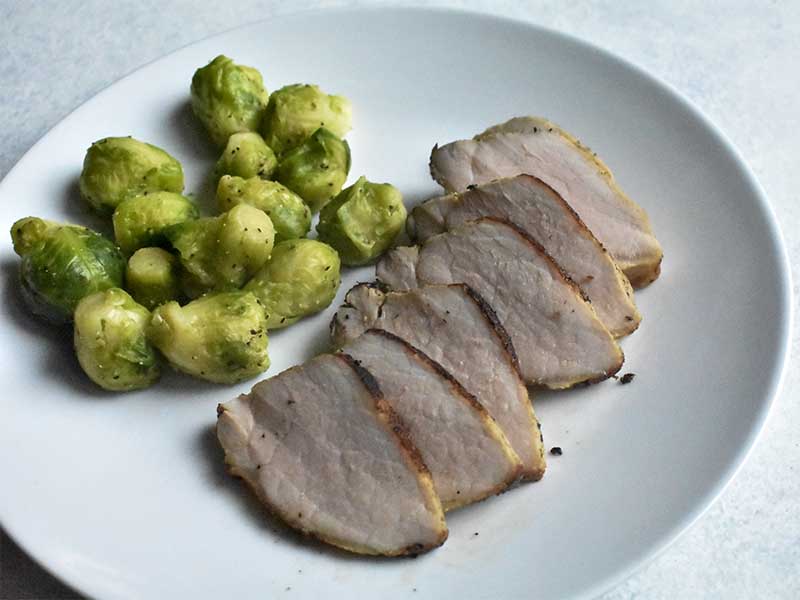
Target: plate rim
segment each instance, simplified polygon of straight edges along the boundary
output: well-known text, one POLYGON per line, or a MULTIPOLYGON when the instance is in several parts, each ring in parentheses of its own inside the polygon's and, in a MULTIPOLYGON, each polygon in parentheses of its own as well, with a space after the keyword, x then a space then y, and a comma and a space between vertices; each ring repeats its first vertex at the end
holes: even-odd
MULTIPOLYGON (((778 317, 783 323, 781 338, 769 378, 769 383, 764 390, 764 399, 741 447, 732 457, 726 469, 718 474, 713 484, 694 506, 650 548, 631 561, 577 593, 576 598, 594 598, 612 590, 651 563, 696 525, 702 516, 715 504, 738 474, 762 436, 784 386, 791 357, 792 334, 795 317, 791 265, 783 233, 773 206, 767 194, 741 153, 723 130, 712 121, 696 103, 671 84, 633 61, 576 35, 521 18, 495 14, 487 10, 442 5, 430 6, 414 3, 406 4, 393 2, 384 5, 301 8, 274 11, 270 16, 236 25, 189 42, 134 68, 91 95, 64 115, 25 151, 0 181, 0 195, 4 189, 7 180, 20 169, 38 146, 88 103, 108 93, 110 89, 137 73, 186 49, 239 30, 265 23, 328 14, 399 12, 421 15, 431 14, 490 20, 502 25, 526 28, 531 34, 544 35, 593 53, 655 86, 702 123, 717 143, 728 153, 750 187, 765 218, 774 257, 778 265, 780 291, 779 295, 780 313, 778 317)), ((47 564, 47 551, 12 525, 0 513, 0 526, 8 537, 38 566, 59 582, 82 596, 92 597, 90 584, 47 564)))

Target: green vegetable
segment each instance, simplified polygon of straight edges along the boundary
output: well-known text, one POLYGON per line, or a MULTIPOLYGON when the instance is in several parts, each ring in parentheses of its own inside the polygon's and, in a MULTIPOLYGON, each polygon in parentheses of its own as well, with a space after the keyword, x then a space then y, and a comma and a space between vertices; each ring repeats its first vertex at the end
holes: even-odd
POLYGON ((219 181, 216 194, 219 210, 223 212, 241 204, 247 204, 265 212, 270 218, 274 226, 276 241, 280 241, 303 237, 308 233, 311 223, 311 212, 300 197, 278 182, 268 181, 255 177, 247 179, 225 175, 219 181))
POLYGON ((225 145, 231 135, 242 132, 257 131, 268 100, 268 93, 264 87, 261 74, 255 68, 235 64, 231 58, 220 55, 215 58, 206 66, 198 69, 193 76, 191 84, 191 103, 194 113, 206 128, 213 142, 220 146, 225 145))
POLYGON ((184 181, 183 171, 179 162, 162 149, 129 137, 108 137, 93 143, 86 154, 79 182, 81 196, 96 210, 108 215, 126 198, 143 193, 162 190, 179 193, 183 191, 184 181))
POLYGON ((191 296, 206 290, 227 290, 239 288, 265 264, 272 251, 275 233, 271 219, 262 211, 246 204, 240 204, 219 217, 208 217, 182 223, 166 230, 166 235, 179 256, 181 264, 189 276, 186 292, 191 296))
POLYGON ((276 173, 276 179, 303 198, 314 213, 319 211, 328 201, 339 193, 347 178, 351 164, 349 144, 324 128, 319 128, 304 142, 287 153, 279 163, 276 173))
POLYGON ((148 387, 160 376, 160 370, 155 350, 147 340, 145 331, 150 318, 149 310, 136 303, 123 289, 111 288, 84 297, 75 309, 74 344, 80 365, 91 380, 107 390, 124 391, 148 387))
POLYGON ((407 214, 400 192, 392 185, 372 183, 361 177, 355 184, 344 190, 322 209, 317 227, 318 239, 331 245, 337 250, 343 263, 347 265, 362 265, 376 258, 386 250, 404 227, 407 214))
POLYGON ((317 85, 294 84, 279 89, 271 95, 262 121, 261 128, 265 141, 276 152, 281 154, 299 145, 320 127, 324 127, 341 139, 351 129, 352 111, 349 100, 341 96, 330 95, 323 93, 317 85))
POLYGON ((224 151, 216 164, 213 176, 216 182, 222 175, 231 175, 244 178, 259 177, 263 179, 269 179, 277 166, 277 159, 274 153, 258 133, 250 132, 231 134, 224 151))
POLYGON ((122 285, 125 262, 120 250, 109 240, 98 233, 80 226, 58 224, 31 217, 17 221, 11 228, 15 249, 22 258, 20 272, 22 294, 34 313, 54 322, 66 322, 72 319, 72 315, 79 301, 84 297, 95 292, 122 285))
POLYGON ((28 253, 39 243, 43 240, 45 236, 62 225, 58 223, 34 217, 26 217, 15 222, 11 229, 11 234, 14 251, 20 256, 28 253))
POLYGON ((180 274, 180 264, 177 257, 160 248, 146 247, 138 250, 131 256, 127 264, 126 275, 126 287, 136 301, 151 310, 157 306, 171 300, 177 300, 181 297, 180 274))
POLYGON ((154 312, 150 323, 149 336, 174 367, 186 373, 217 383, 234 383, 254 376, 266 370, 270 363, 267 351, 268 341, 264 309, 252 293, 238 291, 209 294, 182 307, 176 301, 159 306, 154 312))
POLYGON ((196 219, 198 215, 198 210, 192 201, 176 192, 161 192, 145 193, 125 200, 118 205, 113 215, 114 232, 117 243, 125 254, 130 254, 141 247, 161 245, 166 242, 164 230, 173 225, 196 219))
POLYGON ((323 310, 333 301, 340 285, 340 260, 335 250, 326 244, 315 240, 299 239, 281 242, 275 246, 271 259, 247 284, 244 289, 253 293, 260 299, 266 313, 267 329, 273 329, 288 326, 303 317, 323 310))

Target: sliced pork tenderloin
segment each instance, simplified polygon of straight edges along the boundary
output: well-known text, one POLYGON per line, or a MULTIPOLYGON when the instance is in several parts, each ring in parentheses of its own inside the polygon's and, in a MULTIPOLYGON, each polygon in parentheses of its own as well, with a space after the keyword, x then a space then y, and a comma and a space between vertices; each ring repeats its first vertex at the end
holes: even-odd
POLYGON ((609 169, 590 149, 582 145, 576 138, 545 119, 534 117, 518 117, 488 129, 471 140, 460 140, 433 149, 430 161, 431 175, 449 192, 462 192, 472 185, 481 185, 496 179, 525 173, 538 177, 559 193, 577 213, 622 269, 634 287, 643 287, 658 277, 663 254, 661 247, 654 234, 647 213, 620 189, 609 169))
POLYGON ((433 478, 434 485, 445 511, 479 501, 503 491, 520 476, 522 463, 499 426, 482 405, 457 382, 444 368, 422 352, 395 335, 381 329, 372 329, 342 347, 342 351, 351 356, 373 375, 387 400, 405 424, 433 478))
POLYGON ((541 435, 528 392, 520 375, 516 356, 510 339, 491 309, 478 295, 463 284, 426 286, 406 292, 388 292, 375 284, 358 284, 347 293, 344 304, 335 314, 331 326, 334 345, 344 346, 371 328, 379 328, 397 336, 442 366, 470 394, 483 406, 496 421, 522 462, 522 479, 537 480, 544 474, 545 462, 541 435))
POLYGON ((638 327, 641 317, 634 303, 630 283, 608 253, 563 198, 544 182, 530 175, 519 175, 472 188, 464 192, 430 199, 413 209, 408 221, 409 234, 418 242, 423 242, 432 236, 485 216, 497 217, 513 223, 537 241, 565 272, 586 294, 601 321, 616 338, 632 333, 638 327))
POLYGON ((231 474, 243 478, 268 508, 290 526, 330 544, 357 553, 389 556, 420 553, 441 545, 448 536, 443 511, 430 474, 403 425, 368 372, 345 354, 320 356, 255 385, 250 393, 218 407, 217 433, 231 474))
MULTIPOLYGON (((592 383, 608 378, 619 370, 624 360, 622 351, 576 285, 567 277, 540 245, 515 226, 492 217, 484 217, 430 238, 418 249, 414 270, 417 287, 432 284, 465 283, 479 294, 494 310, 501 323, 510 336, 519 359, 522 376, 527 383, 557 389, 567 388, 579 383, 592 383)), ((389 287, 400 291, 411 288, 410 262, 396 260, 394 254, 399 251, 391 251, 377 266, 377 278, 389 287)))

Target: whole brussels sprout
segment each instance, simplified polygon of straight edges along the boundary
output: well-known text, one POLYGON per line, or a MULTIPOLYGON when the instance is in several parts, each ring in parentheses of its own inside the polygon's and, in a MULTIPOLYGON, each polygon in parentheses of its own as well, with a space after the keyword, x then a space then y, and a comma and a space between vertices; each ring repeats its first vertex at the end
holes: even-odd
POLYGON ((281 154, 295 147, 304 141, 320 127, 324 127, 341 139, 351 129, 352 109, 349 100, 345 97, 325 94, 317 85, 293 84, 284 87, 274 92, 270 97, 261 125, 263 136, 268 145, 276 152, 281 154))
POLYGON ((277 166, 277 158, 272 150, 258 133, 252 132, 244 132, 231 135, 224 151, 216 164, 213 175, 215 182, 223 175, 231 175, 245 178, 258 177, 264 179, 269 179, 277 166))
POLYGON ((247 204, 265 212, 270 218, 275 230, 275 241, 281 241, 303 237, 307 234, 310 228, 312 216, 310 210, 299 196, 278 182, 264 180, 257 177, 246 179, 224 175, 219 182, 216 193, 219 210, 223 212, 241 204, 247 204))
POLYGON ((165 232, 173 248, 177 251, 182 265, 190 277, 191 287, 195 290, 185 289, 191 297, 202 291, 238 289, 264 265, 272 252, 275 234, 273 225, 269 217, 262 211, 246 204, 239 204, 223 215, 198 219, 173 226, 165 232))
POLYGON ((113 225, 116 242, 125 254, 130 254, 141 247, 161 245, 167 241, 163 233, 168 227, 198 218, 198 210, 192 201, 176 192, 162 192, 145 193, 125 200, 118 205, 113 215, 113 225))
POLYGON ((83 297, 75 311, 74 344, 80 365, 91 380, 105 389, 113 391, 123 391, 146 388, 159 378, 160 372, 156 351, 146 338, 146 331, 150 318, 149 310, 136 303, 123 289, 112 288, 83 297))
POLYGON ((168 301, 179 299, 181 295, 180 276, 180 264, 177 258, 162 248, 148 247, 137 250, 130 258, 127 264, 125 279, 127 288, 135 300, 149 310, 168 301))
POLYGON ((217 383, 235 383, 254 376, 266 370, 270 363, 267 350, 268 340, 264 310, 254 294, 241 291, 208 294, 181 307, 176 301, 159 306, 154 312, 150 322, 149 337, 174 367, 186 373, 217 383))
POLYGON ((54 223, 31 217, 16 222, 11 229, 15 249, 21 257, 20 277, 22 294, 34 313, 56 323, 64 323, 70 321, 78 302, 84 297, 95 292, 122 285, 125 262, 121 253, 115 244, 100 234, 84 227, 54 223))
POLYGON ((139 141, 131 137, 108 137, 93 143, 86 154, 79 182, 81 196, 96 210, 108 215, 126 198, 142 193, 162 190, 179 193, 183 191, 184 181, 183 171, 179 162, 165 151, 153 145, 139 141))
POLYGON ((275 246, 271 259, 247 284, 243 289, 256 295, 263 305, 266 315, 266 325, 269 330, 291 325, 302 317, 316 313, 329 306, 335 297, 340 284, 340 260, 335 250, 326 244, 315 240, 305 239, 283 241, 275 246))
POLYGON ((345 182, 350 169, 351 161, 349 145, 324 128, 319 128, 304 142, 287 153, 279 163, 276 173, 277 180, 302 197, 314 213, 318 212, 329 200, 338 194, 345 182))
POLYGON ((255 68, 235 64, 231 58, 220 55, 215 58, 206 66, 198 69, 194 74, 191 84, 191 104, 194 113, 206 128, 213 142, 220 146, 224 146, 232 134, 249 131, 257 131, 268 100, 268 93, 264 87, 261 74, 255 68))
POLYGON ((331 245, 337 250, 343 263, 347 265, 362 265, 376 258, 388 248, 403 228, 406 220, 407 212, 400 192, 390 184, 371 183, 362 176, 355 184, 344 190, 322 209, 317 227, 318 239, 331 245))

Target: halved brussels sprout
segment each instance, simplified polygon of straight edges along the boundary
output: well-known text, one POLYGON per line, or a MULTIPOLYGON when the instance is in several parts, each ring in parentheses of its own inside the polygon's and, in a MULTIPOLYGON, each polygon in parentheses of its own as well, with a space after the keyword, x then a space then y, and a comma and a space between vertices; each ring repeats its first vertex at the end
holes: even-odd
POLYGON ((173 248, 177 251, 182 265, 190 277, 191 286, 184 289, 191 297, 202 291, 238 289, 264 265, 272 252, 275 234, 273 225, 269 217, 262 211, 246 204, 240 204, 219 217, 208 217, 186 222, 169 228, 165 233, 173 248))
POLYGON ((318 238, 334 247, 338 252, 343 263, 347 265, 362 265, 376 258, 388 248, 403 228, 406 220, 407 212, 400 192, 390 184, 371 183, 362 176, 355 184, 344 190, 322 209, 317 227, 318 238))
POLYGON ((84 297, 95 292, 122 285, 125 262, 121 253, 115 244, 100 234, 84 227, 58 224, 33 217, 18 220, 11 228, 15 249, 22 258, 20 271, 21 289, 25 299, 34 313, 56 323, 69 322, 78 303, 84 297))
POLYGON ((186 373, 217 383, 234 383, 254 376, 266 370, 270 363, 267 350, 268 342, 265 317, 263 308, 255 296, 249 292, 238 291, 208 294, 181 307, 176 301, 159 306, 153 313, 149 329, 149 337, 174 367, 186 373))
POLYGON ((317 85, 293 84, 284 87, 274 92, 270 97, 261 126, 264 139, 271 148, 279 154, 283 153, 299 145, 320 127, 324 127, 341 139, 351 129, 352 109, 349 100, 345 97, 325 94, 317 85))
POLYGON ((136 301, 150 310, 161 304, 173 300, 177 300, 181 297, 180 274, 180 264, 177 257, 161 248, 147 247, 138 250, 131 256, 127 264, 126 275, 126 287, 136 301))
POLYGON ((231 58, 219 55, 204 67, 197 69, 191 81, 191 103, 194 113, 206 128, 213 142, 220 146, 224 146, 232 134, 249 131, 257 131, 268 100, 268 93, 264 87, 262 77, 256 68, 235 64, 231 58))
POLYGON ((113 391, 125 391, 146 388, 159 378, 160 372, 156 351, 146 338, 146 330, 150 317, 149 310, 136 303, 123 289, 112 288, 88 295, 80 301, 75 311, 74 336, 74 345, 80 365, 91 380, 103 388, 113 391))
POLYGON ((326 203, 340 192, 347 178, 351 163, 349 144, 324 128, 319 128, 303 143, 286 153, 280 162, 276 171, 276 179, 290 189, 300 195, 314 213, 318 212, 326 203))
POLYGON ((266 325, 269 330, 289 326, 301 318, 318 312, 329 306, 335 297, 340 284, 340 260, 335 250, 326 244, 315 240, 299 239, 281 242, 275 245, 272 256, 265 266, 245 285, 244 290, 252 292, 258 297, 266 313, 266 325))
POLYGON ((198 218, 198 210, 192 201, 178 193, 162 191, 142 194, 125 200, 118 205, 113 215, 113 223, 115 238, 122 251, 128 255, 139 249, 148 246, 157 246, 167 242, 163 231, 171 226, 198 218))
POLYGON ((245 178, 258 177, 264 179, 269 179, 277 166, 277 159, 274 153, 259 134, 254 132, 244 132, 231 135, 224 151, 216 164, 213 175, 215 182, 224 175, 231 175, 245 178))
POLYGON ((220 178, 216 193, 219 210, 224 212, 240 204, 247 204, 265 212, 271 218, 275 231, 275 241, 281 241, 303 237, 308 233, 311 223, 311 212, 300 197, 280 183, 261 179, 257 177, 247 179, 225 175, 220 178))
POLYGON ((101 213, 110 214, 126 198, 143 193, 162 190, 179 193, 183 191, 184 181, 183 171, 179 162, 165 151, 153 145, 139 141, 131 137, 108 137, 93 143, 86 154, 79 182, 81 196, 95 209, 101 213))

